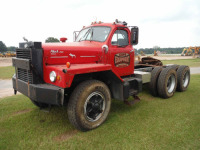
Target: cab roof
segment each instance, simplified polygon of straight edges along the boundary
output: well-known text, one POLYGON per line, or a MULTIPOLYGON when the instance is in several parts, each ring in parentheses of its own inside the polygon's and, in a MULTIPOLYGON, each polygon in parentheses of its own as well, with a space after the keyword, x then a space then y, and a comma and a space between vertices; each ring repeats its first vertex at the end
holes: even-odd
POLYGON ((84 28, 90 27, 101 26, 107 26, 112 28, 117 27, 128 27, 120 23, 114 23, 116 22, 112 23, 108 23, 96 22, 98 23, 93 23, 89 26, 85 26, 84 28))

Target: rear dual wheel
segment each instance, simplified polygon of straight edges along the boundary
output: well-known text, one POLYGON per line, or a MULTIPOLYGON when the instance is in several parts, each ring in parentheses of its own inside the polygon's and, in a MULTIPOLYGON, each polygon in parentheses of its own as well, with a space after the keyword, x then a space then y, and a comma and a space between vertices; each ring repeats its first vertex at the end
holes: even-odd
POLYGON ((173 96, 176 90, 177 84, 177 74, 175 70, 176 69, 170 68, 172 67, 168 67, 163 69, 159 76, 157 85, 158 91, 159 96, 163 98, 168 98, 173 96))
POLYGON ((177 71, 177 76, 178 80, 177 87, 177 91, 183 92, 184 91, 188 88, 190 81, 190 68, 187 66, 180 66, 177 71))
POLYGON ((186 90, 188 88, 190 80, 190 70, 188 66, 186 66, 172 65, 172 66, 165 68, 159 67, 155 67, 152 72, 151 80, 149 84, 150 91, 153 96, 157 96, 158 95, 163 98, 168 98, 173 96, 176 90, 182 92, 186 90))
POLYGON ((163 68, 164 67, 156 67, 152 70, 151 75, 151 79, 149 85, 150 93, 154 96, 158 96, 158 89, 157 88, 158 78, 163 68))

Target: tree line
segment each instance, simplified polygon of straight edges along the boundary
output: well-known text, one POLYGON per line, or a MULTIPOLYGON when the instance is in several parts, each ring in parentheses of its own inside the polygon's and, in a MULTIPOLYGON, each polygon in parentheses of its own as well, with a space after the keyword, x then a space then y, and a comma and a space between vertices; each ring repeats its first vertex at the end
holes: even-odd
MULTIPOLYGON (((160 48, 159 46, 155 46, 152 48, 144 48, 136 49, 136 53, 140 54, 142 50, 145 54, 153 54, 154 52, 154 50, 159 51, 162 53, 171 54, 179 54, 183 51, 184 47, 168 48, 160 48)), ((15 51, 17 47, 13 46, 7 47, 1 40, 0 43, 0 52, 13 51, 13 52, 15 51)), ((53 43, 57 42, 61 42, 56 38, 52 37, 48 37, 45 41, 45 43, 48 43, 55 42, 53 43)))
MULTIPOLYGON (((11 46, 7 47, 3 41, 0 41, 0 53, 3 53, 8 51, 15 52, 17 47, 13 46, 11 46)), ((56 38, 52 37, 48 37, 45 41, 45 43, 50 43, 61 42, 56 38)))
POLYGON ((158 47, 160 48, 156 48, 152 47, 154 48, 144 48, 136 49, 136 51, 139 55, 140 54, 142 50, 145 54, 154 54, 154 50, 159 51, 162 53, 171 54, 178 54, 182 53, 182 52, 185 47, 181 47, 171 48, 162 48, 158 47))
POLYGON ((3 53, 8 51, 15 52, 17 47, 13 46, 11 46, 7 47, 1 40, 0 42, 0 52, 3 53))

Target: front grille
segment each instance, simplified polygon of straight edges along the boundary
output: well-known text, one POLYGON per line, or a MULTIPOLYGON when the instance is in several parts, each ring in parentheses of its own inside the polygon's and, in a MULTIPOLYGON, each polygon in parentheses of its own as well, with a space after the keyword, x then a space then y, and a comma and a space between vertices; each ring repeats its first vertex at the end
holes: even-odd
MULTIPOLYGON (((19 67, 18 69, 17 67, 17 78, 25 82, 29 82, 31 85, 33 82, 33 75, 31 71, 29 70, 23 69, 19 67)), ((25 59, 29 59, 31 63, 31 49, 16 49, 16 57, 19 58, 25 59)))
POLYGON ((19 58, 27 59, 31 60, 31 49, 16 49, 16 57, 19 58))
POLYGON ((33 80, 33 76, 31 72, 25 69, 18 68, 17 71, 18 75, 18 79, 23 80, 21 81, 29 82, 31 85, 33 83, 32 78, 33 80))

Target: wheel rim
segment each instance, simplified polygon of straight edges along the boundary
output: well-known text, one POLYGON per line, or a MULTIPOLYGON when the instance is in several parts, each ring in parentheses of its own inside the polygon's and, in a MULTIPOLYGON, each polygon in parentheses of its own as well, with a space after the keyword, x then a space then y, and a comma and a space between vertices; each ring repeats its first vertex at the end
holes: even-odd
POLYGON ((189 82, 189 72, 187 71, 184 75, 183 80, 182 84, 183 82, 183 87, 187 87, 187 86, 189 82))
POLYGON ((175 83, 176 83, 174 74, 172 74, 169 78, 167 82, 167 87, 168 93, 172 93, 175 87, 175 83))
POLYGON ((105 98, 103 94, 99 92, 94 92, 92 93, 88 96, 84 105, 84 114, 87 120, 92 122, 96 121, 100 119, 105 109, 105 98))

